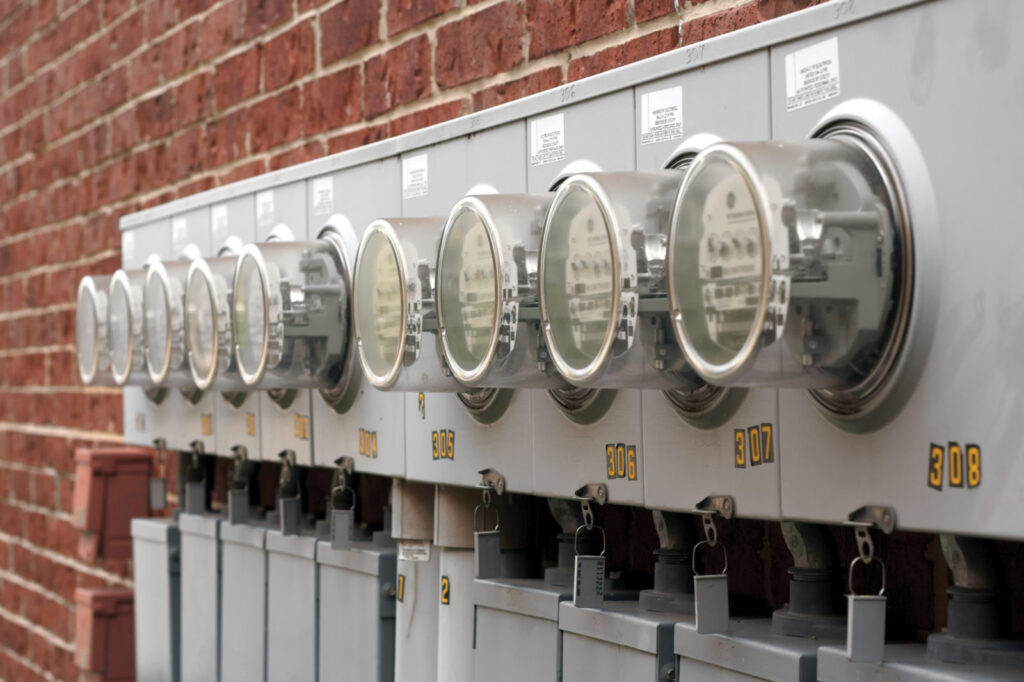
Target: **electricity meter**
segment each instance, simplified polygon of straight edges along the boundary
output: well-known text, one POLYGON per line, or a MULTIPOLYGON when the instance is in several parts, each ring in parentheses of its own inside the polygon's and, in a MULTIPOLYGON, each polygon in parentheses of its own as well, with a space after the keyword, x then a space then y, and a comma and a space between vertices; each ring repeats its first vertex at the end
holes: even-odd
POLYGON ((669 294, 674 331, 687 359, 701 376, 713 384, 795 386, 822 390, 818 398, 849 406, 868 398, 880 386, 894 362, 907 325, 911 290, 912 243, 897 179, 881 147, 857 129, 839 129, 827 138, 788 143, 719 143, 696 156, 676 199, 668 248, 669 294))
POLYGON ((91 385, 114 385, 114 377, 110 370, 110 355, 108 341, 108 319, 107 310, 111 276, 85 276, 80 282, 77 295, 75 337, 79 373, 83 383, 91 385))
POLYGON ((436 308, 441 347, 446 365, 457 380, 469 386, 554 388, 566 385, 557 373, 537 371, 541 355, 536 293, 536 265, 542 227, 551 201, 551 195, 492 195, 466 196, 456 204, 445 223, 439 247, 436 276, 436 308))
POLYGON ((641 308, 664 315, 667 310, 664 291, 665 251, 671 208, 684 174, 675 170, 642 173, 599 173, 571 175, 557 190, 545 221, 539 256, 539 292, 541 327, 550 358, 558 372, 571 384, 581 387, 621 387, 672 388, 679 384, 670 365, 656 370, 653 356, 657 349, 644 349, 640 343, 635 343, 641 308))
MULTIPOLYGON (((139 386, 151 384, 145 364, 144 351, 143 308, 143 291, 146 279, 146 269, 141 270, 117 270, 111 278, 108 300, 108 332, 111 369, 116 386, 133 385, 139 386)), ((151 259, 146 263, 147 269, 155 259, 151 259)))
POLYGON ((332 388, 341 378, 347 343, 348 323, 348 289, 343 273, 343 260, 337 244, 331 237, 308 242, 274 241, 245 246, 237 260, 231 289, 232 309, 232 332, 237 369, 246 385, 270 389, 332 388))
POLYGON ((379 390, 460 391, 465 387, 450 376, 443 373, 436 343, 424 343, 423 336, 434 324, 433 292, 435 241, 444 220, 439 218, 381 219, 372 222, 363 235, 357 256, 354 278, 354 322, 360 363, 369 382, 379 390))
POLYGON ((229 242, 216 258, 195 258, 190 265, 185 286, 185 333, 188 351, 189 368, 196 386, 203 391, 212 388, 231 394, 249 389, 239 373, 234 359, 230 311, 231 287, 240 247, 229 242))
POLYGON ((185 389, 186 397, 195 402, 200 395, 188 367, 185 331, 184 288, 190 264, 188 260, 163 262, 155 258, 146 272, 143 294, 143 329, 146 366, 151 383, 161 386, 177 386, 185 389))

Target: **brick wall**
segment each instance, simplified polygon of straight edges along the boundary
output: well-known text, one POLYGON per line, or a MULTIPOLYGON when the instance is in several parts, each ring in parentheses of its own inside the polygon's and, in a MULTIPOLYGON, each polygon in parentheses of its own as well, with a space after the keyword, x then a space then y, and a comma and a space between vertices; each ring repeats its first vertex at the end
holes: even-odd
POLYGON ((129 584, 129 565, 84 563, 75 556, 77 537, 70 520, 74 445, 118 442, 123 420, 118 391, 80 387, 73 352, 74 290, 82 274, 114 271, 120 261, 117 217, 150 205, 443 121, 798 9, 812 0, 217 0, 0 0, 0 679, 74 679, 74 587, 129 584))

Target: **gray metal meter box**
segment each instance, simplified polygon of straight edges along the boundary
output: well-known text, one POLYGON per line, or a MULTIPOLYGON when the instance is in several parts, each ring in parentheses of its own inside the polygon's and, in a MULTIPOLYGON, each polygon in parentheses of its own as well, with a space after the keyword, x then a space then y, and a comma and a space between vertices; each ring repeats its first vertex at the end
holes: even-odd
MULTIPOLYGON (((965 0, 916 4, 861 22, 854 22, 773 47, 771 71, 773 139, 799 139, 847 121, 866 129, 880 142, 899 178, 912 241, 911 297, 907 327, 887 376, 875 393, 838 415, 826 394, 784 389, 780 395, 783 513, 785 517, 840 523, 862 505, 888 505, 895 510, 897 528, 925 532, 959 533, 1020 540, 1024 537, 1024 481, 1018 425, 1024 406, 1024 367, 1017 342, 1024 330, 1020 301, 1024 295, 1024 279, 1019 276, 1024 233, 1006 227, 1008 217, 1024 213, 1019 177, 1024 137, 1013 132, 1019 127, 1020 89, 1007 85, 1018 82, 1024 58, 1014 45, 1023 23, 1019 6, 1010 2, 979 3, 965 0), (793 77, 791 65, 808 60, 833 64, 828 89, 809 102, 811 85, 793 77)), ((828 7, 802 14, 809 27, 827 25, 828 7)))
MULTIPOLYGON (((152 447, 156 438, 165 438, 175 428, 170 416, 168 389, 147 390, 143 387, 125 385, 122 390, 123 396, 124 436, 127 443, 152 447)), ((146 261, 151 255, 161 258, 171 258, 170 220, 159 220, 122 231, 122 268, 126 270, 138 270, 143 268, 146 261)), ((143 357, 144 349, 134 348, 133 353, 143 357)), ((141 312, 141 297, 137 304, 141 312)))
MULTIPOLYGON (((534 442, 534 495, 568 498, 584 484, 605 483, 609 500, 618 504, 644 504, 640 391, 628 389, 614 391, 573 389, 556 393, 540 390, 530 391, 533 404, 534 442), (605 453, 609 444, 614 449, 618 443, 633 451, 637 467, 632 476, 609 478, 605 453)), ((567 169, 615 171, 634 170, 636 161, 635 140, 624 132, 634 129, 634 100, 631 88, 576 103, 577 92, 585 89, 584 84, 568 84, 561 89, 561 101, 571 104, 527 119, 528 192, 535 193, 549 192, 567 169)))
POLYGON ((853 662, 848 659, 845 646, 823 646, 818 650, 817 673, 815 679, 821 682, 862 682, 878 680, 886 682, 1007 682, 1020 679, 1021 673, 1019 668, 961 664, 952 664, 927 658, 925 645, 897 644, 885 646, 885 659, 884 663, 853 662))
MULTIPOLYGON (((263 460, 277 461, 281 451, 290 450, 295 452, 297 465, 308 466, 312 464, 311 437, 312 433, 311 416, 312 400, 311 391, 307 389, 275 391, 280 397, 280 402, 273 399, 268 391, 259 391, 261 456, 263 460)), ((256 218, 256 235, 258 241, 265 241, 278 226, 283 225, 290 230, 296 241, 305 241, 311 238, 307 216, 306 182, 299 181, 255 192, 254 199, 256 218)))
POLYGON ((179 515, 181 578, 181 678, 188 680, 218 680, 221 615, 221 556, 218 538, 220 520, 212 515, 183 514, 179 515))
POLYGON ((370 682, 387 682, 395 679, 395 602, 397 591, 396 550, 361 541, 346 549, 332 549, 329 541, 319 541, 317 549, 317 562, 319 566, 319 668, 322 679, 349 679, 370 682))
MULTIPOLYGON (((215 452, 227 457, 235 446, 245 447, 248 459, 260 460, 260 424, 259 395, 255 390, 237 393, 224 393, 214 396, 215 452)), ((213 252, 218 255, 230 237, 236 237, 242 245, 256 241, 254 200, 249 193, 209 206, 213 252)))
MULTIPOLYGON (((406 451, 406 474, 409 479, 463 486, 476 486, 480 481, 480 471, 489 467, 504 476, 508 491, 531 492, 532 485, 531 401, 529 391, 506 389, 468 389, 462 393, 405 393, 406 451)), ((526 143, 524 123, 517 122, 402 154, 402 217, 440 217, 442 225, 456 202, 471 192, 485 191, 485 186, 502 193, 523 193, 526 189, 526 170, 522 152, 526 143)), ((423 358, 440 366, 442 359, 437 334, 425 333, 421 350, 423 358)), ((431 269, 436 265, 436 250, 428 254, 431 269)), ((439 224, 437 239, 442 235, 439 224)))
POLYGON ((220 676, 222 680, 265 680, 267 641, 267 575, 266 528, 260 525, 232 524, 222 520, 220 524, 222 581, 220 595, 221 628, 220 637, 220 676))
POLYGON ((671 671, 675 671, 675 661, 672 649, 673 628, 678 621, 690 617, 681 614, 644 612, 639 609, 636 601, 621 601, 607 602, 602 609, 578 608, 568 601, 559 604, 559 626, 562 632, 562 681, 567 682, 582 682, 586 680, 622 680, 659 682, 670 678, 671 671))
POLYGON ((518 682, 522 680, 556 680, 561 672, 561 649, 562 637, 558 625, 559 603, 573 598, 570 590, 547 585, 541 579, 499 579, 489 580, 475 579, 473 587, 474 617, 475 666, 477 678, 498 682, 518 682))
POLYGON ((474 550, 470 548, 435 547, 439 555, 438 612, 438 624, 437 679, 447 682, 472 682, 482 678, 474 673, 474 624, 473 583, 475 572, 474 550))
MULTIPOLYGON (((319 466, 333 466, 336 458, 344 456, 353 458, 356 470, 386 476, 405 476, 404 398, 400 393, 377 390, 367 382, 359 365, 351 323, 347 351, 349 367, 357 384, 354 396, 344 396, 334 405, 330 404, 316 391, 313 395, 313 462, 319 466)), ((366 228, 376 217, 398 215, 401 209, 398 158, 389 158, 310 179, 307 184, 311 231, 314 237, 326 225, 337 221, 342 229, 350 228, 356 242, 346 245, 345 257, 348 276, 352 276, 358 242, 366 228)))
MULTIPOLYGON (((200 441, 205 452, 215 452, 216 442, 216 421, 214 411, 214 395, 208 391, 195 393, 193 385, 190 389, 169 388, 167 400, 168 404, 168 418, 176 425, 166 433, 167 448, 186 452, 193 441, 200 441)), ((173 259, 191 260, 194 255, 205 257, 215 256, 217 247, 212 242, 210 215, 209 209, 202 207, 171 217, 171 252, 173 259)), ((183 292, 186 281, 180 281, 183 292)))
POLYGON ((398 542, 396 598, 395 679, 404 682, 437 682, 438 632, 440 565, 440 554, 430 541, 412 541, 404 540, 398 542))
POLYGON ((179 534, 177 523, 169 519, 146 519, 139 518, 131 520, 135 622, 136 678, 158 682, 177 682, 180 678, 180 579, 179 534))
POLYGON ((268 681, 286 681, 317 680, 318 647, 317 624, 318 586, 318 567, 315 559, 317 539, 314 535, 284 535, 278 530, 268 530, 266 536, 267 560, 267 641, 266 675, 268 681))
MULTIPOLYGON (((777 450, 777 390, 773 388, 716 388, 694 377, 696 385, 668 391, 644 390, 642 395, 644 501, 650 508, 689 511, 710 494, 732 496, 738 513, 745 517, 778 518, 781 512, 779 493, 780 465, 777 450)), ((647 172, 671 166, 684 169, 694 155, 716 140, 765 140, 770 137, 769 96, 766 74, 769 62, 768 50, 747 51, 748 41, 734 40, 731 44, 741 55, 720 61, 697 59, 696 47, 684 52, 692 57, 692 69, 636 87, 636 135, 638 170, 647 172)), ((641 342, 676 344, 671 326, 666 320, 659 324, 660 340, 649 336, 653 325, 641 321, 641 342)))
POLYGON ((692 620, 675 625, 674 650, 678 657, 678 679, 713 679, 725 682, 752 682, 756 680, 769 680, 775 682, 812 682, 817 679, 816 670, 818 649, 824 641, 814 638, 804 638, 773 634, 770 619, 751 619, 735 618, 730 620, 728 631, 722 634, 699 634, 692 620))

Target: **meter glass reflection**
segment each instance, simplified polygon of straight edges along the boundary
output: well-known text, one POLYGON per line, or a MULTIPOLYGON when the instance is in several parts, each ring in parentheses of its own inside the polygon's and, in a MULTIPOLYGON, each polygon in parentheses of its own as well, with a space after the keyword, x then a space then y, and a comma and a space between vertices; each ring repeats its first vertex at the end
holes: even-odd
POLYGON ((265 283, 260 264, 249 252, 240 255, 235 278, 233 327, 237 352, 236 356, 242 373, 252 376, 257 374, 263 361, 268 339, 268 328, 265 283))
POLYGON ((186 327, 190 361, 195 378, 211 377, 215 371, 217 358, 216 319, 217 313, 214 302, 214 295, 208 279, 197 270, 193 270, 190 274, 186 291, 186 327))
POLYGON ((119 271, 112 277, 108 302, 108 329, 112 369, 116 383, 122 385, 127 381, 132 370, 141 363, 135 347, 135 333, 140 322, 136 318, 140 307, 132 298, 141 296, 141 287, 136 288, 130 281, 128 277, 133 276, 137 279, 145 276, 140 272, 135 272, 130 275, 124 271, 119 271))
POLYGON ((689 174, 686 193, 682 195, 677 215, 675 248, 672 280, 687 283, 676 290, 681 321, 696 354, 711 365, 727 365, 755 340, 759 330, 757 319, 762 297, 763 275, 762 228, 755 199, 744 176, 736 166, 726 158, 712 156, 703 159, 689 174))
POLYGON ((605 345, 609 343, 613 321, 615 275, 610 229, 605 214, 594 195, 585 186, 573 185, 560 193, 546 226, 542 256, 543 277, 540 284, 552 349, 573 370, 582 371, 599 358, 605 345))
POLYGON ((151 373, 162 373, 166 371, 170 342, 169 323, 170 295, 162 278, 155 276, 148 276, 144 291, 144 330, 146 346, 147 364, 151 369, 151 373))
POLYGON ((494 248, 488 229, 480 215, 473 209, 465 207, 455 216, 438 263, 438 301, 439 311, 443 317, 445 343, 449 358, 466 373, 470 373, 486 363, 497 335, 498 285, 494 248))
POLYGON ((100 340, 98 337, 99 313, 97 309, 96 293, 95 289, 85 286, 79 286, 76 314, 76 349, 80 373, 84 381, 89 382, 95 374, 97 367, 97 355, 100 351, 97 346, 100 340))
POLYGON ((357 264, 355 281, 356 303, 356 324, 359 336, 359 351, 366 369, 377 377, 385 377, 393 372, 399 361, 404 336, 403 279, 397 253, 390 239, 382 231, 374 231, 367 236, 357 264))

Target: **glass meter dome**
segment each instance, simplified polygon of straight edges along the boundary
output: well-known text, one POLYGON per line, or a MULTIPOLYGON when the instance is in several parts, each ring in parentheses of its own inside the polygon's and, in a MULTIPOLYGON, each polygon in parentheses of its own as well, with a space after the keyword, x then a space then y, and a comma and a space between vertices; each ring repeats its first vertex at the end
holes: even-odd
MULTIPOLYGON (((143 293, 146 279, 146 269, 141 270, 117 270, 111 278, 107 306, 107 324, 110 354, 111 371, 116 385, 151 385, 144 357, 143 293)), ((151 259, 147 264, 147 268, 155 260, 151 259)))
POLYGON ((674 209, 668 256, 670 307, 676 336, 693 368, 708 381, 715 384, 795 386, 819 389, 849 406, 868 397, 881 385, 899 349, 909 315, 912 245, 899 184, 882 150, 865 133, 842 129, 829 138, 787 143, 714 144, 696 157, 679 192, 674 209))
POLYGON ((683 176, 678 170, 643 173, 600 173, 572 175, 557 190, 545 221, 539 255, 539 291, 541 330, 554 367, 571 384, 582 387, 672 387, 675 383, 670 374, 655 368, 649 352, 636 343, 640 307, 657 307, 656 300, 664 300, 664 253, 672 204, 683 176))
POLYGON ((332 239, 324 238, 308 242, 277 241, 246 245, 237 259, 231 287, 231 314, 234 355, 239 374, 246 385, 266 389, 331 388, 340 381, 347 343, 348 325, 348 287, 343 274, 344 265, 337 245, 332 239))
POLYGON ((146 366, 151 382, 156 385, 195 388, 195 383, 188 367, 185 328, 184 288, 190 264, 190 260, 164 261, 154 259, 147 270, 143 292, 143 328, 146 366))
POLYGON ((436 278, 436 309, 443 356, 453 376, 463 384, 479 387, 504 387, 523 386, 546 388, 562 386, 564 382, 556 373, 538 371, 538 345, 539 327, 536 312, 536 262, 544 220, 551 201, 551 195, 491 195, 466 196, 455 205, 444 226, 438 251, 436 278))
POLYGON ((439 218, 415 219, 379 219, 370 224, 364 233, 358 250, 353 280, 354 296, 354 320, 359 361, 367 380, 378 389, 438 391, 459 391, 465 387, 443 371, 436 342, 424 343, 424 331, 435 323, 433 291, 436 240, 444 220, 439 218))
POLYGON ((190 264, 185 285, 185 334, 188 351, 188 365, 194 382, 200 390, 214 389, 222 391, 243 391, 248 388, 241 377, 234 359, 230 309, 231 290, 240 244, 235 240, 224 247, 216 258, 196 258, 190 264))
POLYGON ((114 378, 111 372, 109 343, 108 338, 108 301, 111 276, 86 276, 80 281, 77 294, 75 332, 76 352, 79 374, 83 383, 91 385, 114 385, 114 378))

